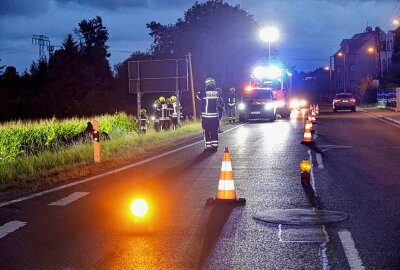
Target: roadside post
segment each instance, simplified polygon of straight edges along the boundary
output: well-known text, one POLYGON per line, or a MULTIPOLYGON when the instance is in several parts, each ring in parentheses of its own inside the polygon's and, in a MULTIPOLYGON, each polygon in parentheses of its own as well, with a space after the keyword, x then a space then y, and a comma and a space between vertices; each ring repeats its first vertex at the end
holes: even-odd
POLYGON ((93 124, 93 139, 94 157, 94 162, 100 162, 100 137, 99 128, 99 124, 97 120, 94 120, 92 126, 93 124))

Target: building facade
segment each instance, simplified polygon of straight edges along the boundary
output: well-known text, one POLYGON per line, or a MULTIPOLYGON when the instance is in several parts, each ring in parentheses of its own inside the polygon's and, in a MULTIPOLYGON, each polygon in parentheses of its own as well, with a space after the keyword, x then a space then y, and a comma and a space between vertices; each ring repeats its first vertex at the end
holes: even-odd
POLYGON ((362 79, 369 75, 378 83, 383 73, 387 70, 391 63, 393 48, 394 31, 390 31, 386 33, 377 26, 373 31, 372 27, 367 27, 364 33, 355 34, 351 39, 343 39, 340 45, 340 49, 333 55, 334 63, 334 70, 333 89, 337 92, 355 92, 359 87, 362 79))

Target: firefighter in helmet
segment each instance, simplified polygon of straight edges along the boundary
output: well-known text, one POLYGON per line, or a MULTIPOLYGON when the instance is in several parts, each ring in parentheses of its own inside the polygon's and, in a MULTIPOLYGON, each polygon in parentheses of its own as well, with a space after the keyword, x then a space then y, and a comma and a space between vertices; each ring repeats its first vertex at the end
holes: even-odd
POLYGON ((235 123, 236 119, 236 108, 237 96, 235 92, 235 88, 231 87, 229 92, 228 99, 228 117, 229 123, 235 123))
POLYGON ((170 125, 169 112, 168 104, 167 103, 167 99, 164 98, 166 97, 161 96, 159 99, 161 115, 160 120, 160 130, 165 130, 169 129, 170 125))
POLYGON ((140 112, 140 132, 145 133, 146 133, 147 129, 147 125, 149 121, 148 118, 147 113, 145 109, 141 109, 140 112))
POLYGON ((156 99, 153 104, 154 112, 154 129, 157 131, 159 131, 160 125, 160 119, 161 115, 160 104, 159 99, 156 99))
POLYGON ((218 147, 218 132, 219 124, 218 105, 222 100, 220 91, 216 87, 216 83, 214 78, 208 77, 205 81, 205 89, 200 90, 197 94, 197 99, 201 100, 201 111, 202 125, 204 132, 205 150, 212 150, 216 151, 218 147))
POLYGON ((175 95, 173 95, 169 98, 170 102, 169 106, 170 110, 170 117, 173 130, 174 128, 175 130, 178 124, 178 112, 177 103, 177 99, 175 95))

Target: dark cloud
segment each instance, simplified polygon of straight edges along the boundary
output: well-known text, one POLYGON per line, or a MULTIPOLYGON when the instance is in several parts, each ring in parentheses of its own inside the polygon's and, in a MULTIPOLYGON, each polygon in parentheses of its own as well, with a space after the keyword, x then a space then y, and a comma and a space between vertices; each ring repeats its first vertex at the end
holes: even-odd
POLYGON ((188 1, 186 0, 171 0, 167 1, 163 0, 115 0, 111 1, 107 0, 55 0, 59 5, 63 5, 72 3, 73 4, 77 4, 83 6, 103 9, 108 10, 115 10, 123 8, 159 8, 174 7, 178 7, 185 6, 188 1))
POLYGON ((49 8, 50 4, 50 0, 33 0, 35 1, 27 0, 29 1, 23 0, 0 0, 0 16, 4 16, 6 15, 13 16, 17 15, 22 16, 35 16, 39 15, 44 12, 49 8))

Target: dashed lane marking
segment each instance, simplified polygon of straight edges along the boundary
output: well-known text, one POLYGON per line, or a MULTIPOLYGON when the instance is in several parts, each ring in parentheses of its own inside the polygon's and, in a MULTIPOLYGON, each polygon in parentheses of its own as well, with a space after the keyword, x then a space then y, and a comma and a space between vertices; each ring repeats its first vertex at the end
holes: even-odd
POLYGON ((1 226, 0 227, 0 239, 13 232, 26 225, 27 223, 28 222, 15 221, 11 221, 1 226))
POLYGON ((356 248, 352 237, 350 232, 346 230, 342 230, 338 232, 338 233, 343 247, 350 267, 353 270, 365 270, 365 268, 362 263, 362 261, 356 248))
POLYGON ((89 192, 75 192, 71 194, 64 198, 54 202, 47 204, 50 206, 65 206, 85 196, 89 194, 89 192))
MULTIPOLYGON (((150 158, 145 159, 123 167, 113 170, 94 176, 78 181, 68 184, 44 191, 27 196, 18 198, 13 200, 7 201, 0 203, 0 207, 16 203, 27 200, 47 194, 57 191, 61 190, 77 185, 92 181, 99 178, 129 169, 149 162, 169 155, 175 153, 203 142, 203 140, 199 140, 199 141, 192 143, 170 151, 161 154, 150 158)), ((221 133, 222 134, 226 133, 239 127, 243 126, 245 124, 240 124, 221 133)))
POLYGON ((318 165, 318 169, 324 169, 324 166, 322 156, 320 153, 316 153, 316 157, 318 165))

